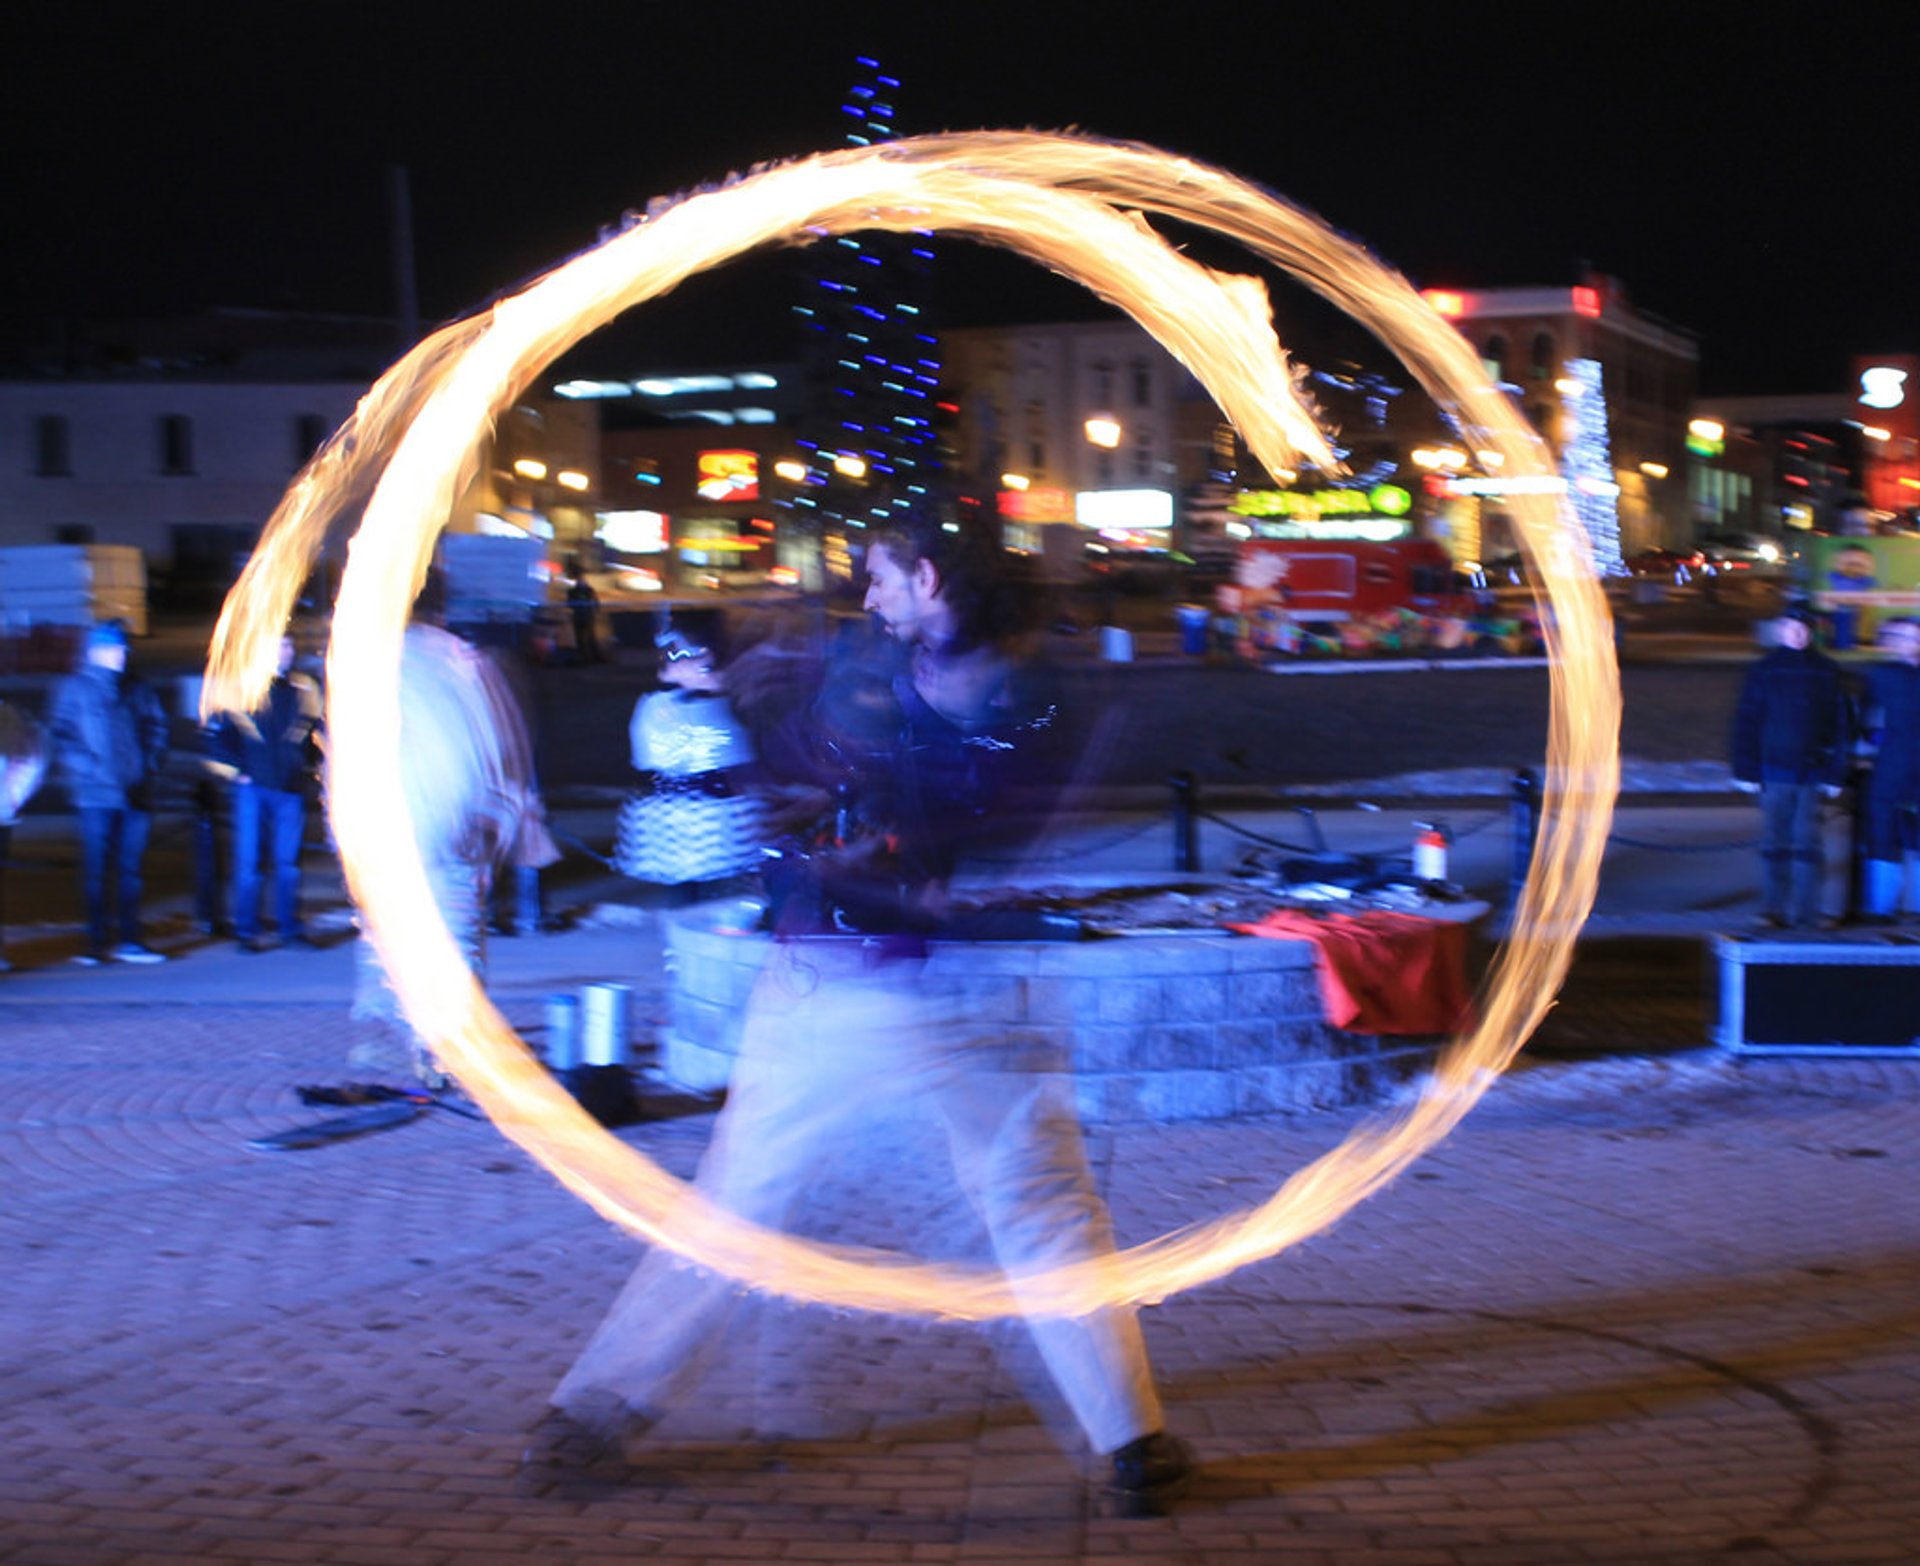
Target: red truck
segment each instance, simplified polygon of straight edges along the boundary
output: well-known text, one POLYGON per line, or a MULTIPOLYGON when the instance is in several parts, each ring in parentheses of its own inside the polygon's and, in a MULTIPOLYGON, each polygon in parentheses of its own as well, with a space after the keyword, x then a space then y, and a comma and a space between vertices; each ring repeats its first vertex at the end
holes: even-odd
POLYGON ((1424 616, 1473 615, 1476 605, 1442 546, 1430 539, 1408 538, 1388 541, 1293 539, 1251 539, 1240 545, 1234 580, 1248 594, 1264 594, 1301 622, 1330 622, 1406 608, 1424 616))
POLYGON ((1534 650, 1538 631, 1526 617, 1504 617, 1488 595, 1475 595, 1441 545, 1428 538, 1385 540, 1253 539, 1240 544, 1233 585, 1221 590, 1221 608, 1236 620, 1236 644, 1242 656, 1258 658, 1267 654, 1357 656, 1396 653, 1524 652, 1534 650))

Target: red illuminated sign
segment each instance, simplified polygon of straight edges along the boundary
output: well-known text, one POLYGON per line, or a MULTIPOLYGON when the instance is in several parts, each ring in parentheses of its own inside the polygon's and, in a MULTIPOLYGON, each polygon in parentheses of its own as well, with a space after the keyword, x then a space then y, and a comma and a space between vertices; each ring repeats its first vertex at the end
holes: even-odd
POLYGON ((1075 519, 1075 504, 1072 492, 1056 486, 1033 486, 1023 491, 1001 490, 997 497, 999 511, 1004 518, 1018 522, 1067 522, 1075 519))
POLYGON ((698 453, 696 491, 701 498, 712 501, 752 501, 760 498, 757 453, 743 450, 718 450, 698 453))

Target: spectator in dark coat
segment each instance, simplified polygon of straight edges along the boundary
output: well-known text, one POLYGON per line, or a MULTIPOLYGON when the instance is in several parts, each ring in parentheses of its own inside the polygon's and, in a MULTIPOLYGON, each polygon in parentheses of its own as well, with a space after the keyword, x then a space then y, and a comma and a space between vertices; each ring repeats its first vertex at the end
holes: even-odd
POLYGON ((307 785, 317 759, 316 737, 321 707, 319 690, 308 676, 294 672, 295 642, 291 636, 282 637, 278 671, 260 708, 247 715, 223 714, 215 725, 209 747, 217 759, 232 769, 233 874, 232 915, 236 943, 247 952, 266 950, 260 931, 262 838, 271 855, 277 932, 282 943, 309 944, 299 913, 300 855, 304 837, 307 785))
POLYGON ((570 562, 571 579, 566 596, 573 628, 576 654, 582 663, 600 663, 602 659, 598 636, 599 598, 586 576, 584 567, 577 557, 570 562))
POLYGON ((1733 773, 1737 786, 1760 795, 1762 809, 1763 927, 1812 926, 1820 922, 1819 900, 1823 869, 1819 815, 1820 799, 1838 797, 1848 763, 1851 738, 1851 710, 1841 669, 1813 646, 1811 618, 1795 611, 1775 621, 1775 647, 1748 672, 1737 706, 1733 744, 1733 773))
POLYGON ((1901 911, 1920 912, 1920 885, 1902 883, 1920 881, 1912 872, 1920 866, 1920 621, 1901 617, 1884 623, 1880 637, 1893 659, 1869 671, 1868 724, 1878 744, 1864 803, 1867 863, 1864 892, 1868 918, 1888 920, 1901 911))
POLYGON ((56 767, 77 811, 81 836, 88 945, 75 962, 92 966, 106 960, 153 964, 165 958, 143 942, 140 921, 143 859, 151 825, 152 791, 170 746, 169 721, 156 694, 126 674, 129 630, 123 620, 109 620, 91 628, 81 667, 57 686, 47 715, 56 767), (119 943, 109 948, 108 874, 116 878, 119 943))

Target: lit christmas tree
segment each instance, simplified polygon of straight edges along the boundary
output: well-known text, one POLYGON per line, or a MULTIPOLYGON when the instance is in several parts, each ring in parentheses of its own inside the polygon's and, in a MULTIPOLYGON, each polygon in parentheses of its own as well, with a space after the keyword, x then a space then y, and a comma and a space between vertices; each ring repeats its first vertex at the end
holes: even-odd
MULTIPOLYGON (((928 312, 934 254, 930 234, 861 232, 821 239, 806 250, 801 302, 796 306, 810 393, 798 443, 809 471, 788 502, 795 520, 805 515, 821 534, 830 568, 841 567, 861 530, 929 500, 943 465, 936 422, 941 354, 928 312)), ((868 146, 895 136, 895 102, 900 84, 871 58, 860 57, 858 77, 841 106, 848 145, 868 146)))
POLYGON ((1567 360, 1561 384, 1568 437, 1562 450, 1561 475, 1567 485, 1569 503, 1588 536, 1596 569, 1603 576, 1623 573, 1617 500, 1619 488, 1612 471, 1601 365, 1596 359, 1567 360))

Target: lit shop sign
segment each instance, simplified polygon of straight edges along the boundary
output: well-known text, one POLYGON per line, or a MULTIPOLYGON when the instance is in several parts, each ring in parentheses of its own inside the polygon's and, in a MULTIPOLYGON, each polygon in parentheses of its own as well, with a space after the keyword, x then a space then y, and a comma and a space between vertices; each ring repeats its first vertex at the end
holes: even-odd
POLYGON ((1256 525, 1260 538, 1339 540, 1387 542, 1407 536, 1408 524, 1401 519, 1368 515, 1324 521, 1289 520, 1263 520, 1256 525))
MULTIPOLYGON (((1497 497, 1527 494, 1565 494, 1570 487, 1565 479, 1551 476, 1509 478, 1483 477, 1453 479, 1445 483, 1444 492, 1449 495, 1497 497)), ((1576 493, 1599 497, 1618 496, 1621 486, 1611 481, 1583 477, 1574 481, 1572 488, 1576 493)))
POLYGON ((1074 495, 1074 520, 1083 526, 1100 530, 1122 530, 1171 528, 1174 517, 1173 495, 1169 491, 1152 489, 1081 491, 1074 495))
POLYGON ((1365 491, 1354 489, 1334 489, 1309 492, 1264 490, 1244 492, 1234 497, 1227 509, 1236 515, 1255 517, 1284 517, 1300 521, 1314 521, 1328 517, 1378 515, 1393 517, 1405 516, 1412 507, 1412 495, 1398 485, 1382 484, 1365 491))
POLYGON ((1906 398, 1905 385, 1909 375, 1906 370, 1889 366, 1872 366, 1862 370, 1859 377, 1861 390, 1858 400, 1862 405, 1879 410, 1890 410, 1901 406, 1906 398))
POLYGON ((715 450, 698 454, 696 491, 701 498, 710 501, 750 501, 759 499, 758 458, 755 452, 742 450, 715 450))
POLYGON ((1029 523, 1069 522, 1075 519, 1075 506, 1073 493, 1063 488, 1048 486, 1032 486, 1023 491, 1005 489, 998 492, 997 505, 1000 515, 1010 521, 1029 523))
POLYGON ((667 548, 667 515, 661 512, 646 510, 626 510, 602 513, 595 530, 596 536, 608 547, 621 553, 642 554, 662 552, 667 548))

